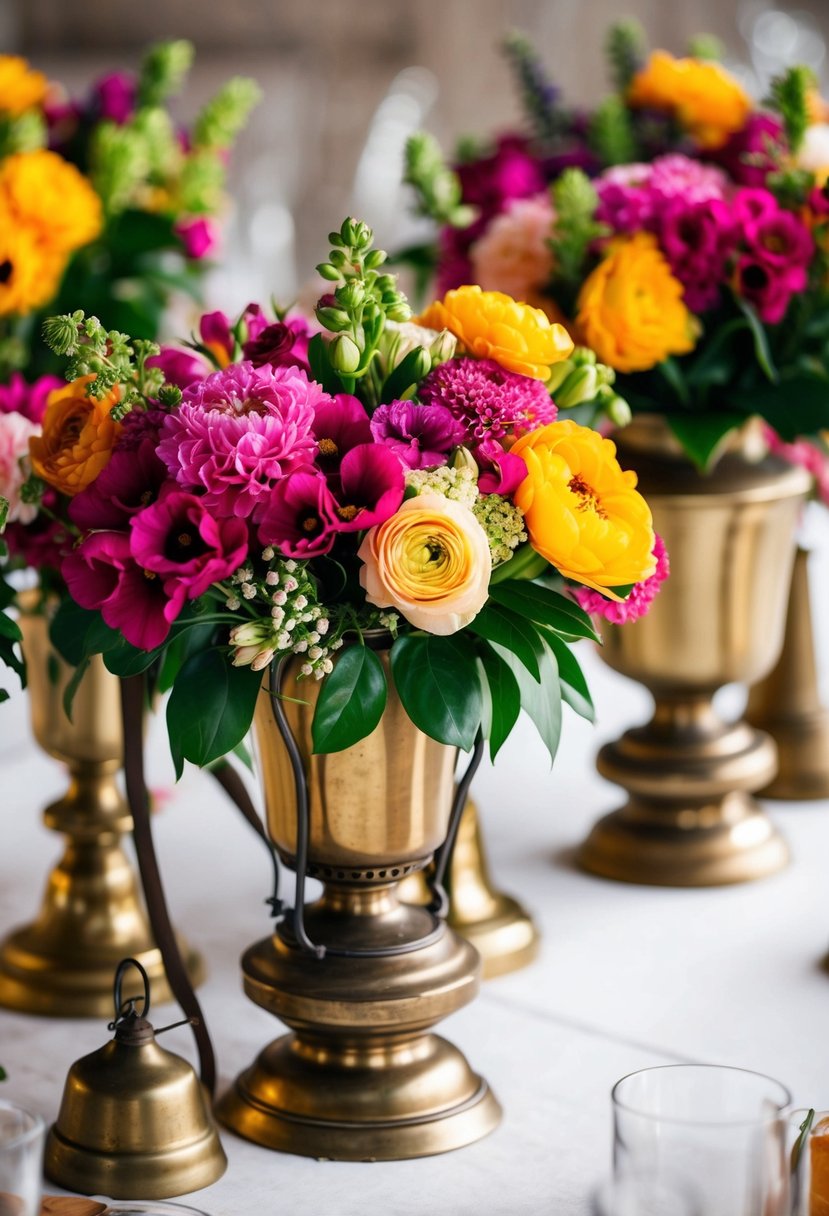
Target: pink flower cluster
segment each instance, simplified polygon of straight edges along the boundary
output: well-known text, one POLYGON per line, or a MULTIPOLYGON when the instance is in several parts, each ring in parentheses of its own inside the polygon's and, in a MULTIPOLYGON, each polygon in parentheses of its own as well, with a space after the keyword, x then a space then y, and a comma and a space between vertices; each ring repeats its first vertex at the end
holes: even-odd
POLYGON ((663 583, 670 573, 669 557, 662 537, 656 534, 653 550, 653 554, 657 561, 656 569, 652 575, 641 583, 635 585, 626 600, 620 602, 609 600, 596 591, 581 587, 574 589, 574 596, 581 607, 590 614, 599 616, 613 624, 620 625, 634 621, 647 614, 653 601, 663 583))
POLYGON ((771 426, 765 426, 764 435, 770 451, 779 456, 791 464, 805 468, 814 479, 816 495, 824 503, 829 506, 829 454, 814 442, 805 438, 789 443, 783 440, 771 426))

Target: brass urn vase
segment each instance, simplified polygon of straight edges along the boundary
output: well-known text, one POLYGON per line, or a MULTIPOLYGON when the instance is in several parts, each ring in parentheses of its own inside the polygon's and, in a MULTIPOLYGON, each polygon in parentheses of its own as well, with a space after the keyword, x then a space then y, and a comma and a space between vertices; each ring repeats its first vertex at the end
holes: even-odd
POLYGON ((767 785, 777 770, 776 750, 771 737, 743 721, 725 722, 712 701, 716 692, 729 682, 756 683, 771 670, 781 652, 799 512, 809 487, 807 473, 767 454, 751 422, 737 433, 709 475, 700 475, 686 458, 660 415, 641 415, 617 439, 622 465, 637 470, 640 487, 652 507, 655 527, 666 543, 672 571, 646 617, 620 627, 603 625, 603 657, 613 668, 645 685, 655 698, 653 719, 600 749, 598 772, 628 790, 628 803, 596 824, 579 852, 580 864, 589 871, 611 879, 663 885, 704 886, 756 879, 782 868, 788 860, 788 848, 751 794, 767 785))
POLYGON ((298 663, 291 662, 278 677, 278 698, 264 686, 255 717, 257 751, 264 788, 269 832, 282 860, 297 873, 296 907, 271 936, 249 948, 241 959, 246 995, 285 1022, 291 1031, 266 1047, 218 1104, 218 1118, 243 1136, 267 1147, 309 1156, 347 1160, 387 1160, 423 1156, 450 1150, 479 1139, 498 1124, 501 1109, 487 1084, 472 1069, 458 1049, 431 1031, 436 1022, 471 1001, 479 988, 480 963, 477 953, 428 908, 404 904, 397 898, 400 880, 426 866, 447 837, 454 789, 455 750, 433 741, 413 725, 393 688, 387 651, 380 651, 390 688, 381 722, 367 738, 339 753, 312 755, 311 722, 320 685, 297 680, 298 663), (322 897, 303 906, 305 874, 323 882, 322 897))
MULTIPOLYGON (((79 683, 70 722, 63 707, 63 694, 74 671, 58 657, 49 642, 47 616, 35 610, 38 596, 23 597, 20 616, 33 733, 41 749, 68 766, 70 781, 66 793, 43 811, 46 826, 66 836, 65 852, 48 877, 41 907, 34 921, 12 931, 0 944, 0 1006, 24 1012, 54 1016, 101 1017, 111 1012, 112 976, 118 962, 127 955, 138 960, 149 974, 159 1003, 171 1000, 159 948, 154 944, 134 869, 124 850, 121 838, 132 829, 132 820, 116 778, 124 760, 119 681, 96 656, 79 683)), ((189 970, 197 981, 204 970, 199 956, 184 948, 189 970)))

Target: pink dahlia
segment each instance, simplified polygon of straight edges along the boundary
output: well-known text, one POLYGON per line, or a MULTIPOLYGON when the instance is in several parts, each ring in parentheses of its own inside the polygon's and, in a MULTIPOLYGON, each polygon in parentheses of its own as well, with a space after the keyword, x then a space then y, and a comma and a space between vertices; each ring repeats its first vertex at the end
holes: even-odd
POLYGON ((258 515, 274 486, 291 471, 313 462, 317 446, 313 433, 315 409, 330 398, 298 368, 256 367, 245 361, 215 373, 185 391, 181 406, 164 420, 158 454, 181 487, 202 494, 205 505, 225 517, 258 515))
POLYGON ((420 384, 418 395, 423 404, 438 404, 446 407, 465 430, 463 438, 471 447, 488 439, 501 439, 513 431, 525 432, 546 425, 555 419, 557 410, 542 382, 505 369, 491 359, 453 358, 433 369, 420 384))
POLYGON ((653 551, 657 564, 654 573, 641 583, 636 584, 627 599, 623 602, 610 601, 599 593, 584 587, 574 589, 575 598, 583 609, 591 615, 597 615, 614 624, 620 625, 634 621, 647 614, 656 595, 670 572, 669 558, 662 538, 656 533, 653 551))

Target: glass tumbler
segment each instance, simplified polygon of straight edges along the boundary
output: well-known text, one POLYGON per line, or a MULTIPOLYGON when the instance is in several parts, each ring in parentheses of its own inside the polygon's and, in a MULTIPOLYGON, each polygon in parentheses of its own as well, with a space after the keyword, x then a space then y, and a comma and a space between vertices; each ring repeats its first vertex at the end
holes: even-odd
POLYGON ((0 1216, 38 1216, 40 1210, 42 1165, 45 1125, 39 1117, 8 1101, 0 1101, 0 1216))
POLYGON ((768 1077, 737 1068, 695 1065, 672 1065, 643 1070, 621 1079, 612 1090, 614 1121, 614 1174, 648 1176, 655 1185, 685 1186, 704 1216, 789 1216, 790 1178, 787 1146, 789 1124, 784 1110, 792 1101, 785 1087, 768 1077))

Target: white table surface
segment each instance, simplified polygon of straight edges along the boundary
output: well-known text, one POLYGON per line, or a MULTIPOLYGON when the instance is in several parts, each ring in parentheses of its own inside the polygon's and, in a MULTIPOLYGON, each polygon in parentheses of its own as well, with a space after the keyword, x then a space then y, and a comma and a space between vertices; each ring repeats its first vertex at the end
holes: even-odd
MULTIPOLYGON (((589 1194, 610 1166, 610 1089, 617 1078, 644 1066, 683 1061, 732 1064, 769 1073, 789 1086, 797 1104, 829 1108, 829 976, 819 966, 829 946, 829 802, 769 805, 794 857, 787 871, 759 883, 709 890, 643 888, 594 879, 574 869, 572 852, 597 816, 619 802, 619 792, 596 776, 592 759, 599 744, 647 717, 649 699, 644 690, 608 670, 586 646, 581 653, 601 719, 594 730, 570 713, 554 772, 529 724, 516 730, 493 769, 486 761, 474 785, 497 883, 532 909, 543 933, 542 955, 534 967, 487 983, 476 1001, 441 1025, 491 1083, 506 1112, 500 1129, 478 1144, 445 1156, 398 1163, 356 1164, 321 1162, 265 1151, 223 1132, 230 1167, 219 1183, 182 1201, 216 1216, 426 1216, 527 1216, 544 1213, 582 1216, 590 1211, 589 1194)), ((206 775, 190 770, 155 819, 157 845, 176 923, 205 954, 211 974, 200 995, 217 1049, 222 1090, 282 1028, 243 996, 238 965, 241 949, 267 933, 268 862, 261 845, 206 775)), ((48 868, 59 855, 59 842, 40 823, 39 809, 66 787, 61 768, 38 752, 28 736, 25 699, 20 695, 0 709, 0 758, 3 794, 0 815, 0 933, 34 914, 48 868)), ((0 1058, 10 1075, 1 1093, 53 1119, 73 1060, 102 1045, 108 1036, 104 1022, 45 1020, 0 1012, 0 1058)), ((821 670, 829 676, 829 622, 821 609, 829 596, 829 532, 821 518, 812 565, 821 670)), ((160 723, 150 736, 151 780, 156 786, 172 781, 160 723)), ((188 1031, 173 1031, 164 1046, 193 1058, 188 1031)), ((161 1008, 155 1024, 173 1020, 176 1010, 161 1008)))

